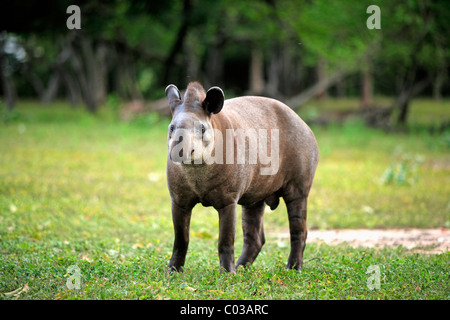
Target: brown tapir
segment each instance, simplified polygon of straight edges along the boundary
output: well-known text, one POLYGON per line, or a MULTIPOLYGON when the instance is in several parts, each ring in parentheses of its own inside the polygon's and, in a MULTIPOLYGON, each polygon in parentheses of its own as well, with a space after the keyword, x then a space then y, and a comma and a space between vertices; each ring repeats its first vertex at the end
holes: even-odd
POLYGON ((230 272, 235 272, 234 249, 237 204, 242 205, 242 224, 244 240, 243 251, 235 266, 250 264, 255 260, 265 241, 263 226, 263 214, 266 203, 274 210, 282 196, 286 204, 289 221, 291 248, 287 269, 301 269, 306 238, 307 201, 318 162, 318 147, 313 133, 301 118, 286 105, 274 99, 248 96, 224 100, 223 90, 214 86, 206 92, 199 82, 190 82, 183 99, 176 86, 170 84, 165 90, 172 115, 168 136, 167 178, 171 201, 175 237, 169 269, 182 271, 189 243, 189 229, 192 209, 198 203, 216 208, 219 215, 219 237, 218 248, 221 267, 230 272))

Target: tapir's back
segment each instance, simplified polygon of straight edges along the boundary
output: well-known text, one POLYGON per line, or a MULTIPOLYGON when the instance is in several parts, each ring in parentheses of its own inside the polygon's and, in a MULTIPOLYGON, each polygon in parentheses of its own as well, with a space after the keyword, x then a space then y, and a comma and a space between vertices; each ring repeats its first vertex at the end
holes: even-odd
POLYGON ((224 106, 222 113, 231 119, 234 126, 245 128, 266 129, 280 129, 280 135, 289 135, 291 140, 299 136, 299 134, 304 135, 303 139, 311 140, 315 140, 313 133, 304 121, 289 107, 277 100, 269 98, 252 96, 247 96, 225 100, 224 106))
MULTIPOLYGON (((233 129, 265 129, 269 131, 273 129, 278 129, 279 145, 279 166, 277 175, 286 182, 286 177, 291 177, 299 183, 305 185, 305 192, 309 192, 317 165, 318 161, 318 149, 316 140, 314 134, 305 122, 290 108, 281 102, 274 99, 262 97, 247 96, 245 97, 234 98, 225 101, 224 106, 220 114, 215 115, 225 117, 232 125, 233 129)), ((275 176, 271 179, 277 179, 275 176)))
POLYGON ((308 154, 312 152, 314 160, 317 162, 314 155, 318 156, 317 143, 314 134, 308 126, 291 108, 277 100, 269 98, 252 96, 241 97, 225 100, 224 107, 221 114, 231 121, 234 129, 239 128, 268 129, 266 130, 279 129, 280 147, 280 152, 290 149, 294 153, 301 154, 308 150, 308 154))

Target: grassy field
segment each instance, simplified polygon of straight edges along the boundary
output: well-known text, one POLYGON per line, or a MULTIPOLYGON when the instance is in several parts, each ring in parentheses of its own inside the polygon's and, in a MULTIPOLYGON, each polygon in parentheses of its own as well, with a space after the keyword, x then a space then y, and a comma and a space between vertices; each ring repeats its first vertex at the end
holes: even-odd
MULTIPOLYGON (((0 110, 0 289, 1 299, 317 299, 450 299, 449 253, 437 255, 412 254, 404 248, 386 249, 355 249, 345 246, 307 245, 305 256, 307 260, 301 273, 283 270, 290 249, 270 237, 253 266, 234 275, 220 274, 217 251, 218 231, 218 217, 214 209, 197 206, 194 210, 191 226, 191 241, 184 274, 168 274, 165 269, 170 257, 173 238, 169 196, 165 181, 166 131, 169 120, 147 115, 127 124, 117 121, 114 114, 105 110, 94 116, 60 103, 44 106, 32 101, 22 101, 12 115, 0 110), (380 269, 380 287, 371 290, 367 283, 372 274, 366 272, 371 265, 380 269), (76 266, 80 273, 80 289, 69 289, 66 284, 75 275, 70 266, 76 266)), ((410 133, 390 133, 365 128, 357 119, 341 125, 313 128, 319 144, 321 158, 309 200, 308 227, 322 229, 333 228, 450 227, 450 131, 430 134, 424 127, 450 118, 450 101, 438 105, 427 100, 419 100, 412 105, 410 133)), ((284 204, 272 212, 268 208, 264 220, 266 233, 288 231, 287 211, 284 204)), ((236 257, 242 248, 242 232, 238 223, 236 242, 236 257)), ((320 109, 322 105, 309 105, 303 111, 311 114, 320 109)), ((346 102, 335 102, 338 107, 346 102)))

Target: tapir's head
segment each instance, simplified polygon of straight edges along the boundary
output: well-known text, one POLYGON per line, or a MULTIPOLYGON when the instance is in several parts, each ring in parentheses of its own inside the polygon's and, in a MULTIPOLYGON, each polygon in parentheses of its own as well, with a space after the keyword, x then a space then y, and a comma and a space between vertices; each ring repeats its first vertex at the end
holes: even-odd
POLYGON ((218 87, 212 87, 206 92, 200 83, 196 82, 191 82, 188 86, 183 99, 176 85, 170 85, 166 87, 165 91, 169 104, 172 115, 172 120, 168 129, 168 142, 169 156, 172 161, 180 163, 190 163, 199 164, 203 163, 203 158, 204 151, 214 147, 214 132, 211 121, 212 116, 220 112, 224 103, 224 92, 218 87))

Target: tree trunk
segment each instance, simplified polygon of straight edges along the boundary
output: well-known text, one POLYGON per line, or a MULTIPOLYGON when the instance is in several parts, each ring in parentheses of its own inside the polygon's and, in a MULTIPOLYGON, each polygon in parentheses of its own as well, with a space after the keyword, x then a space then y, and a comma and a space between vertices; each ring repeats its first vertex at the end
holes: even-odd
POLYGON ((291 96, 295 91, 293 90, 295 85, 296 80, 296 76, 299 72, 299 69, 292 56, 291 49, 288 44, 282 47, 282 72, 281 77, 282 81, 281 85, 280 92, 282 96, 291 96))
POLYGON ((363 108, 367 108, 372 106, 373 104, 373 89, 372 74, 372 70, 370 62, 367 62, 365 66, 362 71, 361 78, 361 107, 363 108))
POLYGON ((190 18, 192 9, 192 5, 191 0, 183 0, 183 15, 182 13, 183 20, 180 28, 178 31, 177 36, 169 54, 165 62, 165 70, 163 78, 163 84, 167 84, 169 81, 170 74, 177 54, 182 51, 183 47, 183 43, 186 35, 188 31, 190 23, 190 18))
MULTIPOLYGON (((87 108, 90 112, 95 113, 97 109, 97 106, 92 91, 93 89, 89 80, 89 75, 85 70, 83 62, 85 61, 84 54, 87 50, 86 48, 87 44, 85 43, 80 45, 85 47, 84 49, 77 46, 72 46, 71 62, 74 72, 76 78, 78 83, 81 90, 81 94, 84 102, 87 108)), ((91 64, 93 62, 86 62, 91 64)))
POLYGON ((406 121, 409 109, 410 98, 409 98, 405 100, 404 100, 401 105, 397 106, 400 108, 400 112, 397 121, 398 124, 406 124, 406 121))
POLYGON ((42 102, 45 104, 52 102, 55 98, 58 92, 60 81, 60 77, 59 73, 56 68, 53 71, 51 76, 46 90, 45 90, 42 98, 42 102))
POLYGON ((446 74, 445 71, 446 70, 445 68, 441 68, 436 75, 436 77, 433 83, 433 97, 436 102, 441 102, 442 100, 442 89, 445 79, 446 74))
POLYGON ((298 108, 311 99, 323 92, 346 76, 349 73, 346 71, 340 70, 316 83, 298 95, 291 98, 287 101, 287 105, 294 109, 294 110, 298 108))
POLYGON ((397 119, 397 123, 402 125, 406 124, 407 117, 409 112, 409 104, 412 97, 418 94, 426 88, 431 82, 431 78, 427 77, 403 90, 397 98, 393 105, 393 108, 400 108, 399 114, 397 119))
POLYGON ((186 67, 186 75, 185 73, 186 78, 190 80, 190 81, 199 79, 200 73, 201 63, 201 59, 196 51, 196 48, 199 44, 196 37, 188 35, 188 40, 184 44, 185 57, 184 64, 186 67))
POLYGON ((224 67, 223 56, 223 47, 225 43, 224 38, 219 31, 216 42, 209 51, 207 59, 206 68, 206 83, 208 86, 213 85, 219 85, 223 83, 223 71, 224 67))
POLYGON ((268 77, 266 86, 265 91, 272 97, 276 97, 279 95, 280 79, 280 75, 282 67, 280 58, 279 49, 276 44, 271 51, 270 58, 268 65, 267 73, 268 77))
POLYGON ((108 48, 104 42, 100 42, 97 46, 95 53, 96 69, 94 73, 95 77, 94 76, 95 84, 95 98, 96 104, 100 105, 104 103, 106 99, 107 91, 107 67, 106 60, 108 52, 108 48))
POLYGON ((59 54, 54 64, 52 69, 52 73, 46 88, 40 79, 32 79, 37 77, 29 71, 29 76, 35 90, 40 91, 39 96, 43 104, 47 104, 54 100, 58 92, 60 85, 61 81, 64 81, 62 73, 65 69, 64 64, 69 58, 72 53, 71 51, 70 44, 73 38, 74 37, 68 37, 66 42, 63 48, 59 54))
POLYGON ((336 89, 337 97, 340 98, 345 98, 346 96, 346 83, 345 79, 342 79, 336 83, 336 89))
POLYGON ((67 95, 68 99, 72 106, 74 106, 78 105, 81 100, 81 95, 80 88, 75 78, 70 72, 67 68, 62 67, 58 69, 62 79, 62 80, 65 85, 67 95))
POLYGON ((249 83, 250 90, 250 94, 255 95, 259 95, 263 94, 264 88, 264 66, 263 55, 260 49, 257 48, 253 48, 251 53, 250 74, 250 85, 249 83))
POLYGON ((125 77, 126 81, 127 81, 126 85, 128 88, 130 96, 132 100, 143 100, 143 97, 141 93, 137 84, 136 72, 134 67, 133 60, 130 53, 126 53, 124 61, 125 77))
POLYGON ((431 78, 428 77, 414 84, 409 86, 408 88, 404 87, 404 88, 395 100, 390 107, 384 108, 371 108, 361 109, 361 112, 367 125, 378 128, 386 128, 390 127, 390 122, 391 116, 394 111, 398 109, 397 124, 404 125, 406 122, 409 111, 410 102, 414 95, 418 94, 426 88, 431 82, 431 78))
POLYGON ((291 96, 302 89, 302 85, 304 80, 306 80, 305 73, 306 68, 303 63, 302 47, 292 52, 291 61, 292 66, 288 66, 291 68, 290 74, 289 87, 289 91, 285 92, 285 96, 291 96))
MULTIPOLYGON (((327 62, 325 58, 321 57, 319 57, 316 70, 317 74, 317 81, 318 83, 327 81, 327 70, 326 72, 327 66, 327 62)), ((327 91, 328 87, 324 87, 319 91, 317 92, 316 97, 316 98, 320 99, 324 99, 328 97, 328 95, 327 91)))
POLYGON ((3 51, 4 45, 4 37, 0 37, 0 74, 2 85, 3 94, 7 108, 11 111, 14 107, 16 99, 16 93, 13 80, 7 69, 7 58, 3 51))
POLYGON ((73 69, 73 76, 68 72, 61 72, 62 77, 67 85, 69 94, 73 103, 77 102, 78 92, 81 92, 81 96, 86 106, 89 111, 95 113, 100 105, 105 102, 107 91, 107 77, 108 69, 106 60, 109 49, 105 43, 101 42, 96 44, 87 36, 81 32, 76 34, 76 42, 71 40, 68 46, 71 65, 73 69))
POLYGON ((84 82, 86 83, 84 91, 85 91, 85 100, 88 107, 89 111, 96 112, 99 103, 98 103, 96 95, 97 87, 97 63, 94 52, 92 40, 87 36, 83 36, 80 41, 81 46, 81 69, 84 75, 84 82))
POLYGON ((22 68, 22 72, 24 76, 31 85, 35 91, 38 96, 40 101, 43 101, 45 89, 42 80, 34 73, 33 72, 30 63, 25 63, 22 68))
POLYGON ((114 86, 115 91, 121 99, 126 100, 143 100, 142 94, 138 86, 137 81, 136 74, 132 55, 126 48, 125 51, 117 51, 117 66, 114 72, 114 86))

